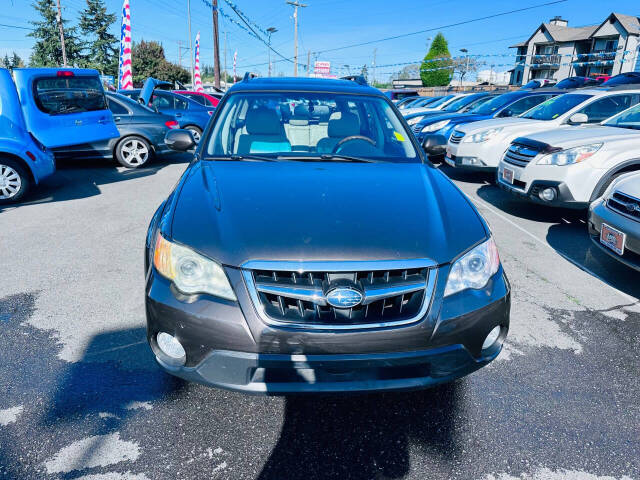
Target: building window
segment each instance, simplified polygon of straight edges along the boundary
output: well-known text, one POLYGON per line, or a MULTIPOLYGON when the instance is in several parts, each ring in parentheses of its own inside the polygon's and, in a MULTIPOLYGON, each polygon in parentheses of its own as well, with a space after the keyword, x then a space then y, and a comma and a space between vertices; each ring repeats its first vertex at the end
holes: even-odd
POLYGON ((614 51, 616 50, 617 46, 617 40, 608 40, 605 45, 605 51, 609 52, 614 51))

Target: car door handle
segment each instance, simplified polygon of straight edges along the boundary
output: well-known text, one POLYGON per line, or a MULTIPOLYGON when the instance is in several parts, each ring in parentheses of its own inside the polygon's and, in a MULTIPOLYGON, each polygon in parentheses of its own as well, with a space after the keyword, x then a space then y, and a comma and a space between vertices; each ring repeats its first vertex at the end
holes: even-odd
MULTIPOLYGON (((114 121, 116 122, 120 122, 121 121, 121 117, 114 117, 114 121)), ((100 121, 99 123, 105 123, 101 121, 100 121)))

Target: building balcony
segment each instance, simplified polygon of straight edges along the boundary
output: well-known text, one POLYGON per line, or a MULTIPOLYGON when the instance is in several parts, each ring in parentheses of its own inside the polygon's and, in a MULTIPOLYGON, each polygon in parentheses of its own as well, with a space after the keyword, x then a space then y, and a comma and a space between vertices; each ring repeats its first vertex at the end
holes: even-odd
POLYGON ((571 62, 576 63, 594 61, 611 61, 615 60, 617 53, 616 51, 602 50, 598 50, 587 54, 580 54, 579 58, 571 62))
POLYGON ((562 57, 557 54, 550 54, 548 55, 539 55, 535 56, 532 60, 531 68, 534 69, 538 68, 553 69, 559 69, 562 57))

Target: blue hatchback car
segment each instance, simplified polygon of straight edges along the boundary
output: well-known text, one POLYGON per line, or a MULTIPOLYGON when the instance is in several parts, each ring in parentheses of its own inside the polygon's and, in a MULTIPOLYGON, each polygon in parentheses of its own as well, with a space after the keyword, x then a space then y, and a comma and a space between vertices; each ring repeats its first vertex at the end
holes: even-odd
POLYGON ((134 99, 145 105, 155 108, 158 112, 174 116, 178 122, 181 129, 189 130, 193 135, 196 142, 198 142, 209 120, 215 111, 215 107, 205 106, 185 96, 169 91, 161 88, 172 88, 171 83, 148 77, 142 89, 134 90, 120 90, 119 93, 134 99))
POLYGON ((43 69, 15 69, 13 76, 7 69, 0 69, 0 157, 0 204, 14 202, 24 197, 30 188, 54 173, 56 164, 51 149, 88 142, 105 140, 120 136, 106 102, 98 71, 86 69, 43 69))

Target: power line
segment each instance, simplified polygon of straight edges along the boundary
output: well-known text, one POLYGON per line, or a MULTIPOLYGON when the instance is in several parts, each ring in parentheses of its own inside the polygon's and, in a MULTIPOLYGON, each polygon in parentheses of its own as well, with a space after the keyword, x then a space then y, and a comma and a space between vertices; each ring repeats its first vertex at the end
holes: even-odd
POLYGON ((477 22, 498 17, 542 7, 565 2, 569 0, 554 0, 554 1, 532 6, 508 11, 468 20, 422 30, 393 36, 380 39, 343 46, 330 49, 320 50, 317 53, 323 53, 372 44, 406 37, 434 31, 477 22))

